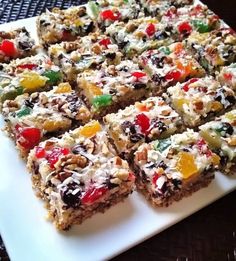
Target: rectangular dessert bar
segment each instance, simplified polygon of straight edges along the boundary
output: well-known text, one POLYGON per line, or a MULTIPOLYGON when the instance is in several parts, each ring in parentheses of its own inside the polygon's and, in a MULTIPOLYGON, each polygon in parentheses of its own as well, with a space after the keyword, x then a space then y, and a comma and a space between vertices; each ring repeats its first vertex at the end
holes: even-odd
POLYGON ((222 68, 218 76, 218 79, 221 83, 222 84, 226 85, 235 91, 236 91, 236 63, 234 63, 230 65, 222 68))
POLYGON ((218 118, 211 122, 207 123, 204 125, 199 127, 200 129, 200 135, 208 142, 209 146, 220 158, 220 167, 221 171, 225 174, 230 175, 234 174, 236 169, 236 110, 233 110, 218 118))
POLYGON ((79 37, 87 35, 92 32, 95 31, 96 27, 93 20, 89 16, 87 13, 87 7, 85 4, 80 6, 74 6, 69 8, 65 10, 61 10, 58 8, 53 8, 52 11, 47 10, 47 11, 39 16, 37 20, 37 28, 38 34, 41 44, 46 48, 51 44, 60 42, 65 41, 74 41, 79 37))
POLYGON ((193 78, 186 82, 181 84, 179 83, 176 85, 167 89, 167 93, 163 95, 172 107, 179 113, 183 120, 185 126, 190 127, 196 127, 202 124, 227 110, 231 109, 235 104, 236 98, 235 94, 232 89, 222 85, 212 77, 208 76, 204 78, 193 78))
POLYGON ((151 82, 148 76, 144 71, 139 68, 138 64, 134 63, 130 60, 126 60, 117 65, 104 66, 99 70, 89 70, 83 73, 79 74, 77 82, 80 93, 83 97, 88 107, 89 107, 95 118, 100 118, 109 113, 112 113, 118 111, 118 109, 123 108, 144 97, 148 94, 151 86, 151 82))
POLYGON ((60 135, 66 131, 84 124, 88 122, 90 118, 90 112, 78 96, 76 92, 72 90, 68 83, 62 83, 48 92, 36 92, 30 95, 28 94, 19 95, 15 100, 6 100, 3 105, 2 113, 6 122, 6 129, 15 142, 18 149, 22 157, 26 157, 30 149, 37 145, 40 141, 48 137, 60 135))
POLYGON ((181 134, 174 135, 167 139, 155 141, 151 143, 141 145, 135 153, 134 164, 136 179, 136 185, 138 190, 143 193, 146 198, 155 206, 167 206, 176 201, 178 201, 185 197, 202 188, 208 186, 214 177, 214 170, 217 169, 221 158, 211 151, 205 142, 198 133, 191 130, 189 130, 181 134))
POLYGON ((186 40, 186 44, 188 49, 194 54, 194 56, 205 69, 211 74, 215 75, 215 72, 220 70, 222 66, 226 66, 232 63, 236 62, 236 33, 230 28, 220 28, 222 29, 212 31, 212 32, 201 34, 197 32, 192 33, 186 40))
POLYGON ((60 138, 52 138, 41 143, 34 149, 30 152, 27 165, 29 170, 32 174, 32 179, 33 185, 38 195, 42 197, 47 203, 49 214, 52 220, 56 225, 58 229, 63 230, 70 228, 71 225, 81 223, 86 219, 98 212, 103 212, 108 208, 123 200, 132 192, 135 178, 129 168, 128 163, 113 153, 107 139, 106 133, 97 121, 92 121, 86 125, 68 133, 66 133, 60 138))
POLYGON ((127 23, 123 22, 116 22, 111 25, 106 29, 106 33, 116 42, 120 49, 124 52, 126 56, 131 57, 135 55, 140 54, 146 50, 158 48, 158 47, 171 44, 174 40, 169 37, 170 33, 166 31, 165 25, 160 23, 155 17, 145 17, 137 19, 131 20, 127 23), (162 37, 159 35, 163 33, 162 37))
POLYGON ((197 77, 199 78, 205 76, 205 71, 193 57, 185 51, 185 47, 180 41, 169 46, 165 46, 158 48, 160 49, 145 51, 139 58, 139 63, 150 75, 153 82, 153 87, 152 94, 155 95, 163 93, 168 87, 177 83, 178 82, 183 82, 188 79, 197 77))
POLYGON ((84 71, 88 69, 99 69, 103 63, 110 64, 117 64, 120 62, 122 54, 118 49, 118 46, 112 42, 110 38, 97 32, 81 38, 79 40, 72 42, 65 42, 58 44, 53 45, 49 47, 49 55, 55 63, 61 67, 67 81, 72 82, 76 82, 77 76, 79 73, 84 71))
POLYGON ((135 150, 142 144, 160 138, 164 138, 168 137, 176 132, 183 130, 183 125, 179 115, 168 105, 165 102, 161 97, 152 97, 140 102, 136 102, 135 104, 125 108, 124 110, 120 110, 115 114, 109 114, 104 117, 104 121, 109 137, 114 145, 117 151, 122 158, 132 159, 134 150, 135 150))
POLYGON ((37 47, 34 40, 31 37, 29 33, 26 29, 25 27, 24 27, 9 31, 0 31, 0 63, 7 63, 14 59, 19 58, 21 58, 35 54, 37 47))
POLYGON ((171 33, 171 37, 175 39, 175 41, 181 41, 196 31, 200 34, 208 32, 220 28, 221 22, 218 16, 210 10, 209 10, 207 6, 202 4, 195 4, 193 5, 187 5, 183 7, 179 8, 172 6, 165 12, 161 19, 161 23, 166 24, 166 29, 171 33))
POLYGON ((11 100, 15 98, 19 95, 25 93, 32 93, 36 91, 44 91, 48 90, 62 81, 63 76, 59 67, 55 65, 47 55, 43 54, 38 54, 35 56, 31 56, 26 58, 13 60, 8 64, 3 65, 2 69, 2 73, 0 79, 0 105, 6 100, 11 100))

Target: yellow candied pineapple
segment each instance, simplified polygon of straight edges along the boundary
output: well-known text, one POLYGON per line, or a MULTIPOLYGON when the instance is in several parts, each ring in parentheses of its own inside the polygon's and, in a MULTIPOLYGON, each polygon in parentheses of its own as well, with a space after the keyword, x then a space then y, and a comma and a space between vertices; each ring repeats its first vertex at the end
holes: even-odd
POLYGON ((98 132, 102 130, 102 128, 98 121, 91 121, 91 122, 87 124, 80 129, 79 134, 87 138, 90 138, 94 136, 98 132))
POLYGON ((57 93, 68 93, 72 92, 72 89, 70 84, 66 82, 67 83, 61 83, 56 87, 54 92, 57 93))
POLYGON ((197 173, 198 171, 198 169, 195 163, 194 157, 191 153, 182 151, 178 155, 179 157, 176 168, 182 174, 184 179, 188 179, 191 176, 197 173))
POLYGON ((46 82, 47 82, 48 78, 40 75, 36 72, 30 71, 29 72, 25 72, 21 74, 21 76, 20 83, 24 90, 24 91, 28 92, 32 92, 37 90, 45 86, 46 82))
POLYGON ((223 105, 219 102, 218 101, 214 101, 211 106, 211 109, 214 111, 219 111, 223 109, 223 105))
POLYGON ((216 154, 214 153, 211 158, 213 165, 215 165, 216 166, 220 164, 220 157, 216 154))
POLYGON ((103 95, 103 93, 101 89, 102 88, 100 88, 96 85, 92 83, 90 83, 85 80, 81 80, 80 85, 80 86, 83 90, 85 95, 91 103, 93 99, 96 95, 97 96, 103 95))
POLYGON ((228 120, 232 121, 236 121, 236 110, 234 111, 232 111, 225 114, 225 116, 228 120))
POLYGON ((189 101, 187 99, 183 98, 177 98, 179 99, 174 99, 173 102, 173 104, 175 108, 177 111, 181 111, 183 110, 183 106, 184 104, 188 105, 189 103, 189 101))

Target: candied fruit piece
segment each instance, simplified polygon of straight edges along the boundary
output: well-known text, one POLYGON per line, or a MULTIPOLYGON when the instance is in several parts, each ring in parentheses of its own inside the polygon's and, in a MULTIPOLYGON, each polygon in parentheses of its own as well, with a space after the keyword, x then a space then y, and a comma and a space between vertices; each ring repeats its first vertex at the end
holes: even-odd
POLYGON ((17 50, 13 42, 8 40, 3 40, 0 45, 0 51, 2 51, 6 56, 10 57, 14 57, 16 55, 17 51, 17 50))
POLYGON ((106 187, 101 187, 97 188, 92 186, 88 188, 88 189, 82 197, 81 200, 82 204, 92 204, 101 197, 108 191, 108 188, 106 187))
POLYGON ((108 94, 103 94, 105 95, 100 95, 93 98, 92 103, 93 105, 96 109, 102 107, 109 106, 112 102, 112 96, 108 94))
POLYGON ((156 30, 155 27, 156 26, 152 23, 151 23, 147 26, 146 31, 147 35, 150 37, 154 35, 156 30))
POLYGON ((61 156, 64 156, 69 154, 70 152, 71 151, 67 148, 56 147, 54 148, 53 148, 51 152, 46 155, 46 158, 49 164, 50 164, 50 168, 55 168, 55 165, 58 161, 61 156))
POLYGON ((140 113, 142 114, 139 114, 136 116, 135 123, 137 125, 141 128, 141 132, 144 133, 146 133, 150 127, 150 121, 149 117, 147 117, 144 113, 140 113))
POLYGON ((192 153, 181 151, 178 155, 179 157, 176 168, 182 174, 184 179, 187 179, 198 172, 198 169, 195 163, 195 160, 193 155, 190 154, 192 153))
POLYGON ((102 130, 102 128, 98 121, 93 121, 89 123, 84 126, 80 129, 79 134, 87 138, 90 138, 94 136, 98 132, 102 130))
POLYGON ((62 78, 61 72, 59 71, 58 71, 49 70, 45 71, 42 75, 48 78, 47 83, 51 85, 57 84, 62 78))
POLYGON ((41 131, 37 128, 31 127, 27 127, 23 128, 17 125, 16 128, 16 137, 18 144, 22 146, 24 149, 29 150, 33 148, 40 142, 41 136, 41 131))
POLYGON ((72 89, 70 84, 68 83, 61 83, 56 87, 55 92, 56 93, 68 93, 72 92, 72 89))
POLYGON ((48 79, 47 77, 41 76, 37 73, 32 71, 30 71, 22 73, 20 81, 21 86, 23 87, 24 91, 29 92, 27 91, 32 92, 41 88, 44 87, 48 79))

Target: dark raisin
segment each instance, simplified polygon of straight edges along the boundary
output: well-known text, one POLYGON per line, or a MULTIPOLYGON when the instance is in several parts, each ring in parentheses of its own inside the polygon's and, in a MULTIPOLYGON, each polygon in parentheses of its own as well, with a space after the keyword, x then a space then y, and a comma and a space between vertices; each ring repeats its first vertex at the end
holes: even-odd
POLYGON ((233 129, 232 125, 226 122, 223 122, 220 127, 221 128, 219 128, 215 130, 220 133, 222 137, 227 137, 228 135, 232 135, 234 133, 234 129, 233 129))
POLYGON ((230 104, 230 105, 226 107, 228 107, 233 104, 235 104, 236 100, 234 96, 227 96, 226 99, 230 104))
POLYGON ((155 73, 152 77, 152 79, 155 83, 160 84, 163 78, 164 77, 160 77, 160 75, 156 74, 155 73))
POLYGON ((226 166, 226 164, 227 164, 229 159, 228 156, 221 156, 220 159, 220 165, 222 166, 226 166))
POLYGON ((181 187, 182 183, 182 181, 178 179, 173 179, 172 182, 174 186, 174 189, 179 189, 181 187))
POLYGON ((125 47, 129 42, 128 41, 125 41, 118 43, 118 45, 120 49, 124 49, 125 47))
POLYGON ((135 134, 136 132, 135 125, 129 121, 124 121, 121 125, 121 129, 122 129, 124 133, 131 132, 129 133, 135 134))
POLYGON ((138 133, 130 135, 130 141, 134 143, 136 143, 143 139, 144 139, 144 135, 143 134, 139 134, 138 133))
POLYGON ((139 89, 145 89, 146 88, 146 84, 142 83, 135 83, 134 86, 134 88, 138 90, 139 89))
POLYGON ((31 49, 33 45, 33 43, 29 41, 28 42, 24 41, 21 42, 20 40, 18 43, 20 49, 25 50, 26 51, 31 50, 31 49))
POLYGON ((86 34, 87 34, 91 33, 94 29, 94 22, 90 22, 88 26, 85 27, 85 30, 86 34))
POLYGON ((118 184, 112 183, 110 179, 110 178, 106 180, 106 185, 109 190, 114 188, 118 186, 118 184))
POLYGON ((33 102, 29 100, 25 100, 24 105, 32 109, 34 107, 34 103, 33 102))
POLYGON ((129 70, 130 69, 126 66, 124 66, 119 69, 121 71, 128 72, 129 70))
POLYGON ((164 31, 159 31, 155 33, 155 39, 158 40, 163 40, 169 37, 168 33, 164 31))
POLYGON ((116 53, 107 53, 106 56, 106 58, 113 60, 116 58, 116 53))
POLYGON ((216 35, 216 37, 222 37, 222 32, 217 32, 216 35))
POLYGON ((79 206, 80 205, 80 201, 81 191, 79 190, 75 193, 73 193, 75 190, 79 188, 79 186, 78 184, 73 182, 73 183, 68 184, 66 190, 62 191, 61 192, 61 197, 63 201, 68 207, 72 207, 74 208, 79 206))
POLYGON ((164 170, 168 167, 167 166, 164 162, 165 161, 161 161, 158 165, 159 168, 163 168, 164 170))
POLYGON ((165 57, 163 56, 159 57, 161 56, 156 56, 156 55, 152 57, 151 60, 154 65, 156 65, 156 67, 161 68, 163 68, 164 65, 163 61, 165 57))
POLYGON ((153 120, 152 118, 151 125, 151 129, 157 128, 158 129, 160 133, 162 133, 168 129, 168 128, 163 122, 158 119, 160 118, 154 118, 153 120))

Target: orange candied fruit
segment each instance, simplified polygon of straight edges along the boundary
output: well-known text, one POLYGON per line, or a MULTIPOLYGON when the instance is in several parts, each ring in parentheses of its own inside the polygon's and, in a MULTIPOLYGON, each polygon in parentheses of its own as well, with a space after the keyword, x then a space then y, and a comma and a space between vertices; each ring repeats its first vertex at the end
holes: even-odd
POLYGON ((79 134, 87 138, 90 138, 94 136, 98 132, 102 130, 102 128, 99 122, 97 121, 91 121, 91 122, 87 124, 80 129, 79 134))
POLYGON ((182 151, 178 154, 179 158, 176 166, 178 171, 182 174, 184 179, 187 179, 198 172, 198 169, 195 163, 195 161, 194 157, 191 153, 182 151))

